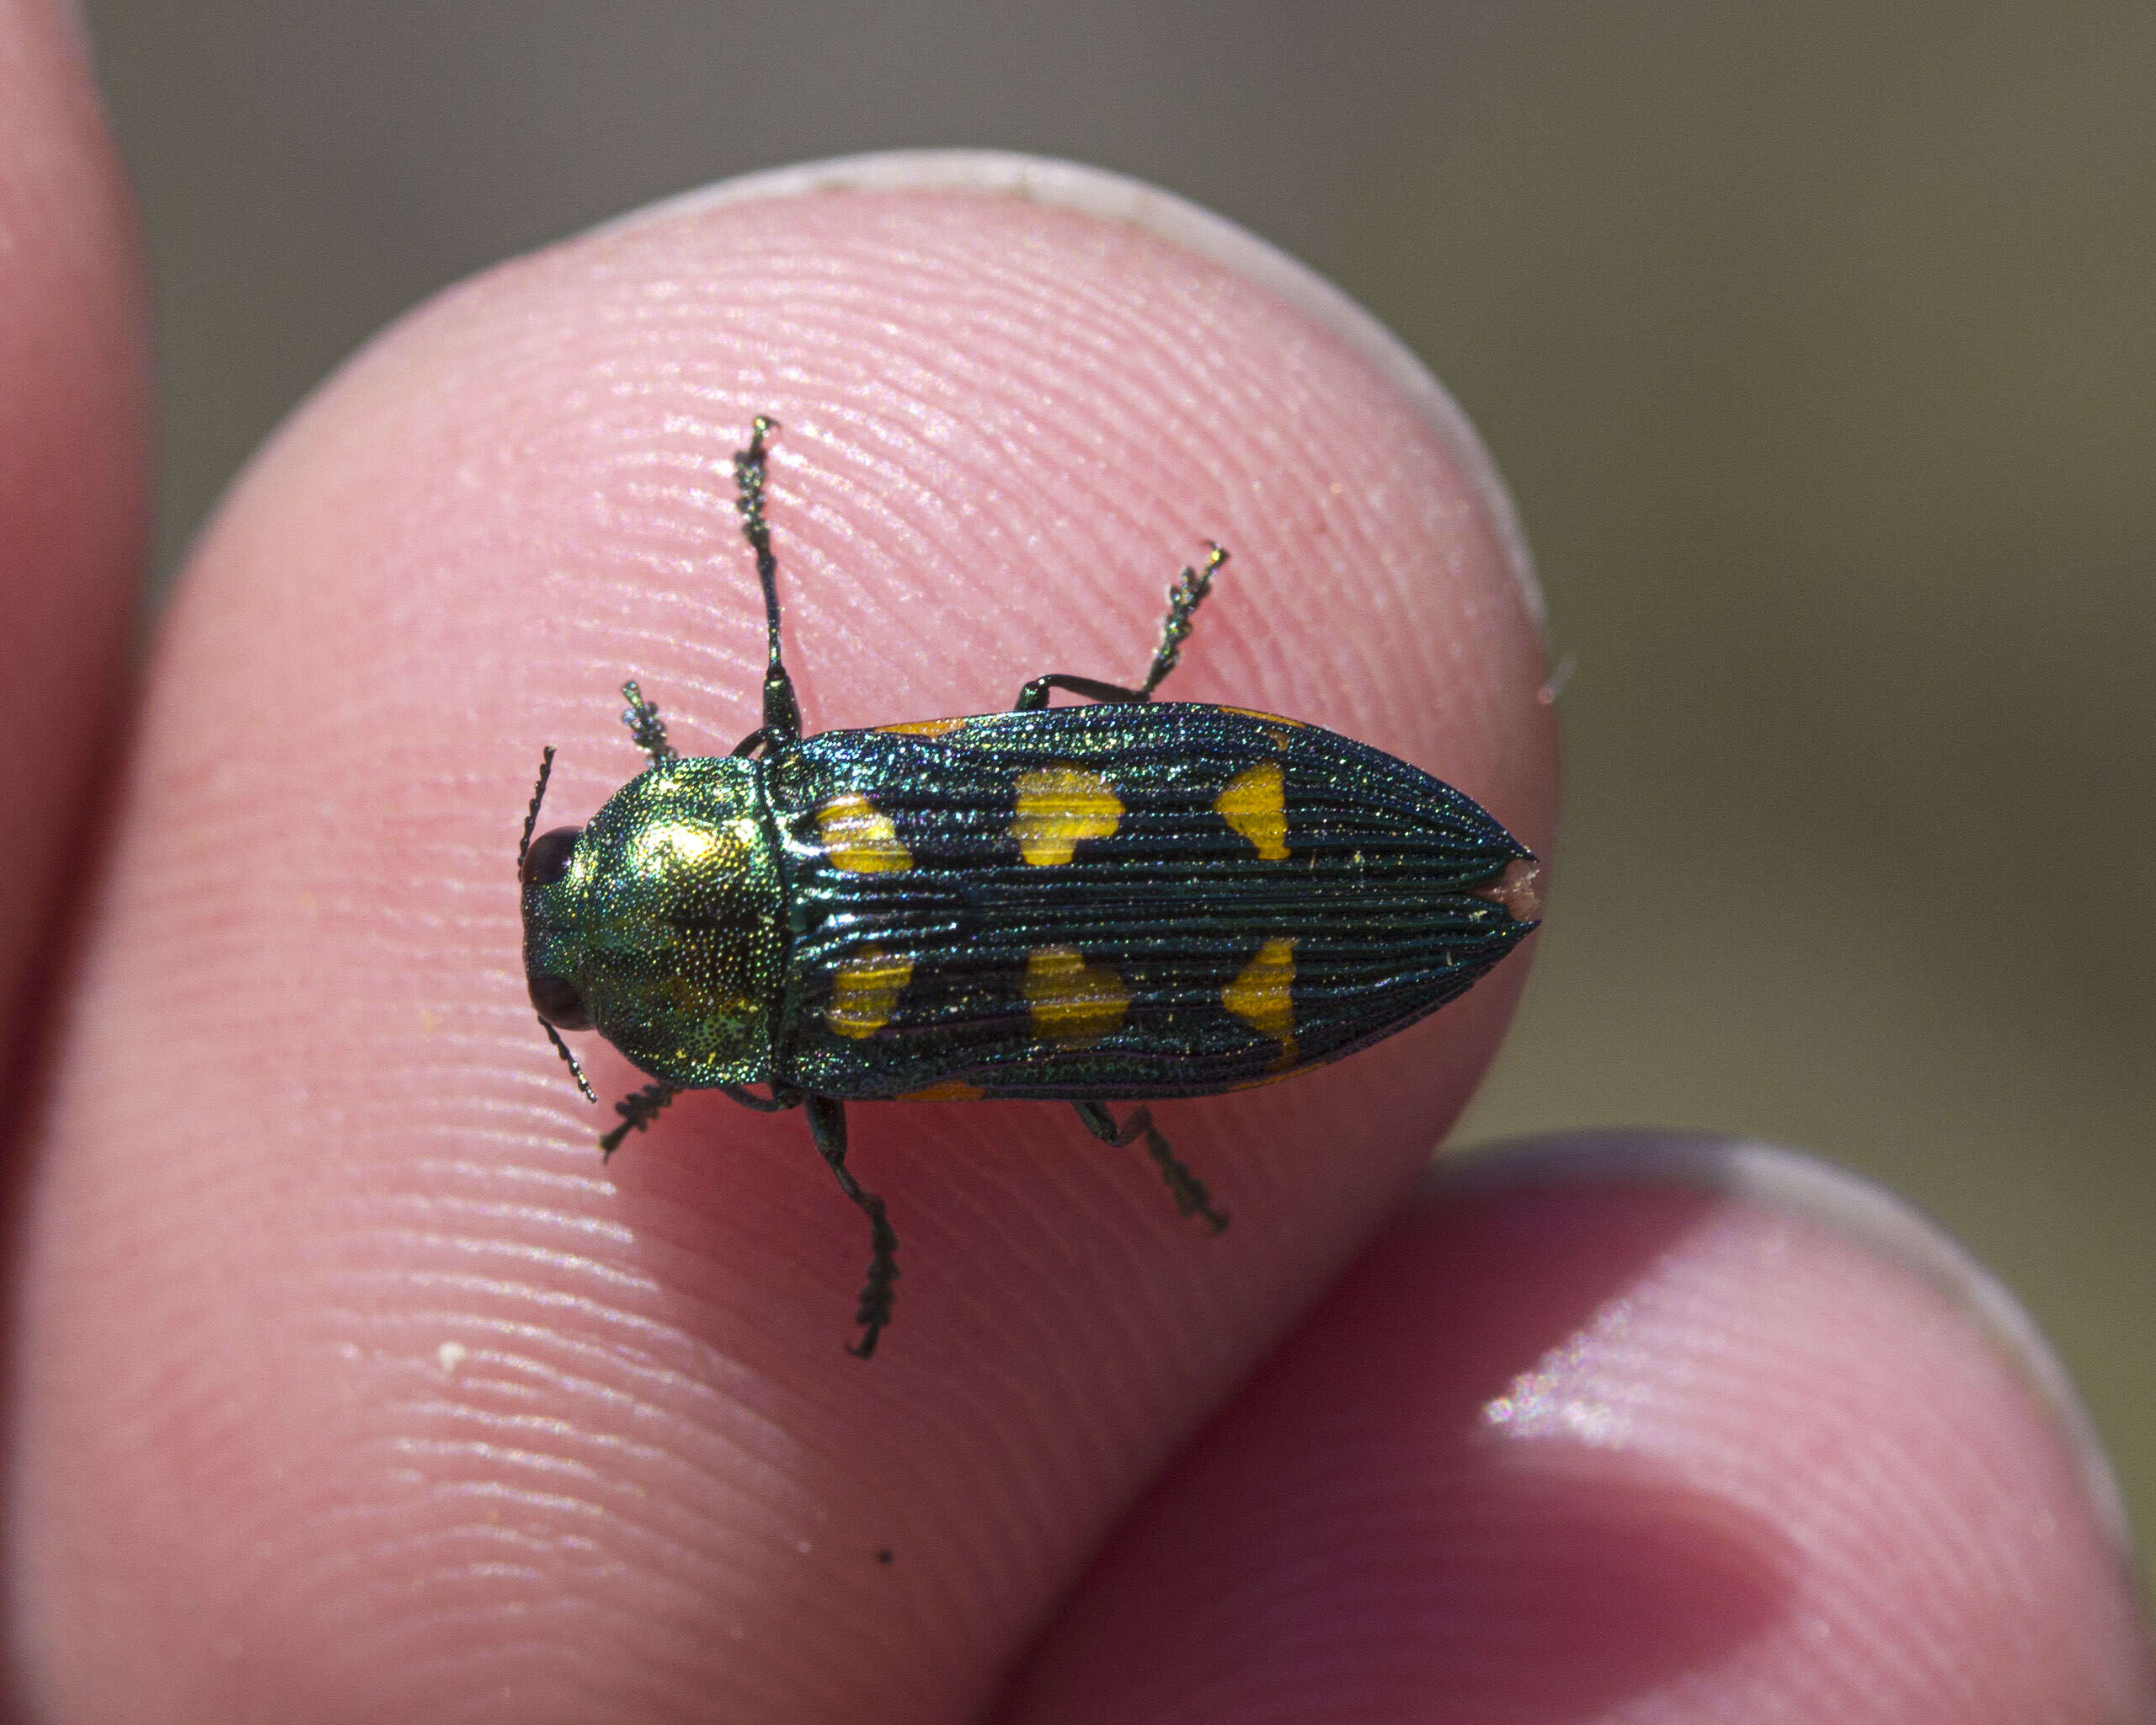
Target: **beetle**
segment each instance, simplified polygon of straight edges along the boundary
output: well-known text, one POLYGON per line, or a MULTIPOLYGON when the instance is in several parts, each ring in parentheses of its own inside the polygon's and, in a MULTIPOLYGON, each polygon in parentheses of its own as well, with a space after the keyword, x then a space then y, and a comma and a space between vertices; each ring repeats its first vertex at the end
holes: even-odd
POLYGON ((1134 687, 1058 672, 1033 678, 1009 712, 804 735, 782 652, 776 561, 764 509, 769 416, 733 461, 739 510, 761 587, 768 638, 760 724, 723 758, 677 756, 657 708, 631 681, 622 720, 651 762, 584 825, 534 835, 555 752, 546 748, 517 852, 528 994, 543 1028, 588 1101, 597 1099, 561 1032, 595 1029, 653 1081, 616 1105, 620 1122, 600 1140, 607 1156, 685 1089, 712 1088, 761 1112, 802 1108, 818 1151, 872 1228, 872 1256, 849 1351, 868 1359, 894 1311, 897 1240, 883 1202, 847 1167, 847 1102, 1014 1097, 1068 1101, 1091 1135, 1115 1146, 1144 1141, 1182 1214, 1225 1226, 1203 1183, 1181 1163, 1142 1104, 1118 1122, 1107 1102, 1221 1093, 1287 1077, 1385 1038, 1461 994, 1539 924, 1534 857, 1470 798, 1403 761, 1311 724, 1234 706, 1154 702, 1227 554, 1218 546, 1171 586, 1159 648, 1134 687), (1049 705, 1053 689, 1091 704, 1049 705))

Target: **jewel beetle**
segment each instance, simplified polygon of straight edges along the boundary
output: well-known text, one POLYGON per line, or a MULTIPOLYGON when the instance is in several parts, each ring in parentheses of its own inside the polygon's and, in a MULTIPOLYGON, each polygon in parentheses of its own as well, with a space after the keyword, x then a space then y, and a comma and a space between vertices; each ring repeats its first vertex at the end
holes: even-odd
POLYGON ((846 1166, 847 1102, 1011 1097, 1068 1101, 1092 1135, 1116 1146, 1144 1140, 1182 1214, 1225 1226, 1204 1187, 1178 1160, 1142 1104, 1118 1121, 1107 1103, 1223 1092, 1279 1080, 1388 1036, 1462 993, 1538 925, 1534 856, 1470 798, 1405 762, 1315 726, 1233 706, 1153 702, 1226 554, 1219 547, 1171 586, 1159 649, 1134 687, 1055 672, 1027 681, 1010 712, 804 735, 782 653, 776 563, 765 514, 766 447, 775 422, 760 415, 734 464, 739 510, 762 590, 769 644, 760 726, 723 758, 681 758, 634 681, 622 720, 651 761, 585 825, 534 834, 555 751, 546 749, 518 850, 526 982, 542 1027, 588 1099, 596 1100, 561 1032, 595 1029, 653 1081, 616 1106, 620 1123, 600 1141, 608 1156, 684 1089, 712 1088, 762 1112, 802 1108, 817 1148, 872 1229, 872 1255, 851 1352, 868 1358, 894 1311, 897 1240, 883 1202, 846 1166), (1086 702, 1049 706, 1052 689, 1086 702))

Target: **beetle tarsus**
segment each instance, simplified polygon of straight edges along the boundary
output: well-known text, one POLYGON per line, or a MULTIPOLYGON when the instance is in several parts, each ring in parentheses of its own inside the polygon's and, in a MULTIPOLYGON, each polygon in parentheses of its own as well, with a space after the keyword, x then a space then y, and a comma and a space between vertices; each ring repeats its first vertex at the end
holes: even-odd
POLYGON ((1229 1215, 1213 1208, 1207 1188, 1174 1154, 1167 1141, 1153 1124, 1149 1108, 1140 1105, 1118 1126, 1108 1108, 1100 1103, 1081 1101, 1072 1103, 1081 1120, 1096 1137, 1112 1146, 1124 1147, 1144 1137, 1149 1153, 1167 1183, 1180 1216, 1201 1216, 1216 1234, 1228 1226, 1229 1215))
POLYGON ((863 1206, 872 1224, 872 1263, 859 1298, 856 1321, 864 1329, 860 1341, 848 1345, 848 1352, 864 1360, 873 1356, 881 1330, 889 1322, 894 1301, 894 1283, 899 1273, 895 1263, 897 1240, 880 1197, 866 1194, 863 1206))
POLYGON ((1178 662, 1182 644, 1190 633, 1193 615, 1210 590, 1213 577, 1228 558, 1228 553, 1216 542, 1209 542, 1209 555, 1202 569, 1185 568, 1177 581, 1168 589, 1169 609, 1163 621, 1161 639, 1142 686, 1141 698, 1149 698, 1178 662))
POLYGON ((863 1360, 873 1356, 881 1332, 891 1321, 895 1295, 897 1238, 880 1197, 862 1188, 846 1166, 846 1131, 843 1104, 833 1098, 812 1095, 805 1098, 806 1114, 816 1146, 848 1198, 869 1218, 872 1231, 872 1260, 859 1299, 856 1317, 863 1332, 859 1342, 849 1345, 848 1351, 863 1360))
POLYGON ((632 1131, 643 1131, 678 1093, 675 1087, 662 1081, 655 1081, 616 1103, 616 1110, 622 1123, 600 1138, 600 1144, 604 1159, 609 1159, 632 1131))
POLYGON ((669 740, 658 708, 643 695, 637 681, 631 680, 622 684, 621 692, 628 705, 621 717, 637 747, 648 755, 655 766, 676 757, 676 752, 669 740))

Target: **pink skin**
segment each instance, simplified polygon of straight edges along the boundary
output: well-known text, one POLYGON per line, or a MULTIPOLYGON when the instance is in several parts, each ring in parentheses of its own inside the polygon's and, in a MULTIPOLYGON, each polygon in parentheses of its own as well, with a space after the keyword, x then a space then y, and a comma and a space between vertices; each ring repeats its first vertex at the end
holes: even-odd
MULTIPOLYGON (((324 387, 234 489, 163 624, 72 924, 43 889, 17 926, 55 938, 39 1015, 51 1033, 19 1151, 8 1536, 17 1712, 61 1720, 955 1719, 1325 1717, 1715 1717, 1729 1696, 1834 1696, 1839 1718, 2127 1717, 2149 1696, 2130 1605, 2057 1434, 1977 1334, 1914 1280, 1837 1238, 1734 1204, 1610 1188, 1400 1205, 1496 1046, 1528 968, 1516 957, 1460 1005, 1360 1058, 1277 1088, 1160 1110, 1236 1220, 1219 1240, 1177 1220, 1140 1154, 1094 1146, 1065 1109, 963 1103, 854 1110, 854 1164, 901 1232, 899 1316, 872 1365, 842 1353, 867 1239, 792 1119, 691 1096, 612 1163, 524 1004, 511 854, 541 743, 563 749, 545 822, 579 820, 636 767, 614 688, 636 675, 688 750, 720 751, 754 725, 761 635, 725 465, 755 410, 778 415, 771 504, 793 669, 812 728, 995 709, 1043 669, 1125 678, 1143 667, 1168 579, 1212 535, 1235 554, 1168 693, 1271 708, 1356 734, 1461 783, 1540 851, 1553 840, 1556 745, 1534 628, 1492 526, 1442 443, 1366 362, 1245 280, 1136 230, 1008 198, 828 194, 666 217, 514 263, 422 308, 324 387), (1484 1405, 1585 1324, 1576 1376, 1655 1388, 1627 1451, 1490 1427, 1484 1405), (1593 1352, 1593 1317, 1631 1290, 1625 1348, 1593 1352)), ((67 38, 27 0, 0 1, 0 128, 37 172, 0 302, 8 465, 0 535, 97 592, 6 637, 3 697, 50 713, 114 673, 144 471, 132 238, 67 38)), ((93 762, 48 727, 40 756, 7 757, 20 808, 78 808, 93 762)), ((602 1094, 636 1075, 579 1038, 602 1094)))
POLYGON ((1790 1214, 1690 1191, 1561 1188, 1432 1192, 1395 1223, 1124 1520, 1012 1685, 1002 1722, 1422 1720, 1508 1725, 1555 1720, 1935 1721, 1979 1725, 2148 1717, 2150 1696, 2137 1624, 2066 1447, 2001 1354, 1973 1344, 1966 1316, 1901 1269, 1790 1214))
POLYGON ((74 847, 109 749, 129 622, 148 527, 150 384, 142 261, 130 194, 86 72, 79 37, 67 21, 38 3, 0 4, 0 578, 8 627, 0 654, 0 772, 13 814, 7 867, 0 871, 0 978, 10 1049, 21 1048, 25 982, 48 953, 54 904, 79 867, 74 847))

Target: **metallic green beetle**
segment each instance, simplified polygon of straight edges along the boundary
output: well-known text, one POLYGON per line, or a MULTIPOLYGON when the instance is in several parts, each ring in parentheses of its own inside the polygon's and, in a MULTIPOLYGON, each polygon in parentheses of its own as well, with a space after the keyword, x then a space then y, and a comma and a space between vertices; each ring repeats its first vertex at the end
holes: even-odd
POLYGON ((861 1188, 846 1166, 846 1101, 1018 1097, 1068 1100, 1095 1136, 1118 1146, 1144 1139, 1183 1214, 1226 1223, 1139 1107, 1118 1125, 1104 1101, 1214 1093, 1278 1080, 1387 1036, 1460 994, 1536 926, 1535 859, 1473 800, 1410 765, 1316 727, 1244 708, 1152 702, 1225 554, 1219 548, 1171 587, 1161 647, 1135 688, 1055 673, 1027 682, 1011 712, 804 736, 781 651, 776 567, 763 510, 768 419, 760 418, 734 469, 767 613, 762 724, 725 758, 680 759, 634 681, 623 720, 653 762, 584 826, 533 835, 554 750, 547 749, 519 849, 527 986, 542 1025, 587 1097, 592 1093, 559 1031, 595 1028, 654 1081, 618 1104, 608 1155, 684 1088, 715 1088, 757 1110, 803 1108, 818 1149, 873 1229, 855 1354, 869 1357, 894 1308, 896 1240, 881 1199, 861 1188), (1049 708, 1054 687, 1097 703, 1049 708))

